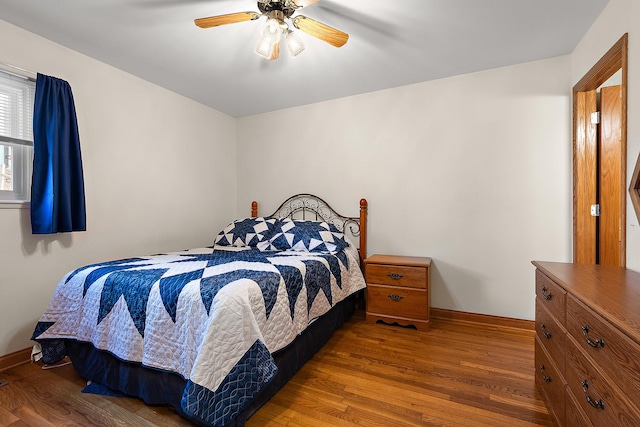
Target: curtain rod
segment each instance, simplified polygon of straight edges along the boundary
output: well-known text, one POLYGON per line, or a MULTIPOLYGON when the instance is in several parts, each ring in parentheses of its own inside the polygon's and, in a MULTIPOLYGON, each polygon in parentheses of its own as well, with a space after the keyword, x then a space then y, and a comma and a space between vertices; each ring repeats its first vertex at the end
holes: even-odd
POLYGON ((22 77, 26 78, 31 81, 36 81, 37 73, 19 67, 0 61, 0 67, 4 67, 6 72, 22 77), (5 68, 9 68, 10 70, 8 70, 5 68), (10 71, 15 70, 14 72, 10 71))

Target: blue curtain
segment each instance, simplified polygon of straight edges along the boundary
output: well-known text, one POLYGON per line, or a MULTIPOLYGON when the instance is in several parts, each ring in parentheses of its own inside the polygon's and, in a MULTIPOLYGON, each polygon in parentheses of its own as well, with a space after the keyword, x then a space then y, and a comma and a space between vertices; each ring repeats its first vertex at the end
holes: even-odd
POLYGON ((30 208, 32 229, 32 234, 48 234, 86 230, 86 217, 83 172, 79 138, 75 108, 72 92, 68 82, 54 77, 37 74, 33 123, 34 145, 34 158, 30 208))

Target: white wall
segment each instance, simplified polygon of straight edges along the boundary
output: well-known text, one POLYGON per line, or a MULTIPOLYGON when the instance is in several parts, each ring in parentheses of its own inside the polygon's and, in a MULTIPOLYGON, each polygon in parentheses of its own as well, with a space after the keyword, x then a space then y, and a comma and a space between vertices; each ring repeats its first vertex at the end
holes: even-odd
MULTIPOLYGON (((571 82, 573 87, 589 70, 625 33, 629 33, 628 48, 628 74, 627 147, 627 189, 640 152, 640 124, 638 120, 640 113, 640 33, 636 30, 640 29, 640 3, 636 0, 612 0, 576 48, 571 56, 571 82)), ((630 199, 627 192, 627 268, 640 271, 640 226, 630 199)))
POLYGON ((230 117, 6 23, 0 20, 0 61, 67 80, 73 89, 78 118, 83 158, 87 209, 87 232, 47 236, 31 235, 28 209, 0 209, 0 356, 31 346, 30 337, 36 322, 44 310, 58 281, 64 273, 85 264, 105 260, 210 245, 216 233, 236 215, 236 120, 230 117))
MULTIPOLYGON (((214 234, 233 217, 248 215, 250 200, 259 200, 262 214, 273 212, 278 202, 297 192, 311 192, 326 198, 340 212, 357 215, 359 198, 369 199, 369 252, 429 256, 434 259, 432 306, 529 320, 534 318, 533 260, 571 261, 571 178, 570 89, 624 32, 629 32, 628 178, 640 152, 640 125, 634 120, 640 107, 640 36, 630 30, 640 26, 640 3, 634 0, 612 0, 572 55, 325 102, 236 120, 8 24, 0 20, 0 39, 16 42, 0 44, 0 61, 68 80, 74 90, 82 144, 87 195, 88 232, 47 236, 31 236, 27 209, 0 209, 0 355, 30 346, 29 337, 59 278, 67 271, 88 262, 210 244, 214 234)), ((640 227, 629 201, 627 232, 628 267, 640 270, 640 227)))
POLYGON ((238 132, 238 212, 242 213, 253 199, 263 202, 261 214, 270 214, 285 197, 300 192, 311 192, 323 197, 343 214, 357 215, 361 196, 369 200, 369 252, 433 257, 432 307, 533 320, 534 316, 533 260, 571 261, 570 57, 566 56, 449 78, 239 119, 238 132))

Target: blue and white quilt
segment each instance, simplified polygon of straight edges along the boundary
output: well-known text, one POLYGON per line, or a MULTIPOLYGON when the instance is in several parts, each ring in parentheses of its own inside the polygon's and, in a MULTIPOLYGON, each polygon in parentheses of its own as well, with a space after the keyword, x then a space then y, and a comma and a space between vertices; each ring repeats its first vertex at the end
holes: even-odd
POLYGON ((42 343, 46 363, 53 363, 66 355, 62 338, 86 342, 123 360, 138 362, 147 367, 179 374, 187 381, 181 404, 184 414, 208 425, 221 427, 231 421, 278 371, 270 354, 287 346, 316 318, 327 312, 334 305, 365 286, 356 249, 350 246, 336 253, 281 251, 261 251, 254 247, 216 246, 186 251, 109 262, 82 267, 67 274, 57 286, 49 306, 37 325, 32 339, 42 343))

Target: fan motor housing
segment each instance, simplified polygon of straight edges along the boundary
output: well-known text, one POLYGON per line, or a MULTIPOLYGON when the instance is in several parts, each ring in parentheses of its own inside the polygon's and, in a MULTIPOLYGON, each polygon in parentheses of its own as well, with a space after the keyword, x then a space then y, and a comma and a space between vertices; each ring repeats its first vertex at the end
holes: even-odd
POLYGON ((261 13, 265 14, 269 12, 276 11, 281 11, 287 19, 297 10, 291 7, 286 7, 283 1, 273 0, 266 3, 257 2, 257 6, 261 13))

